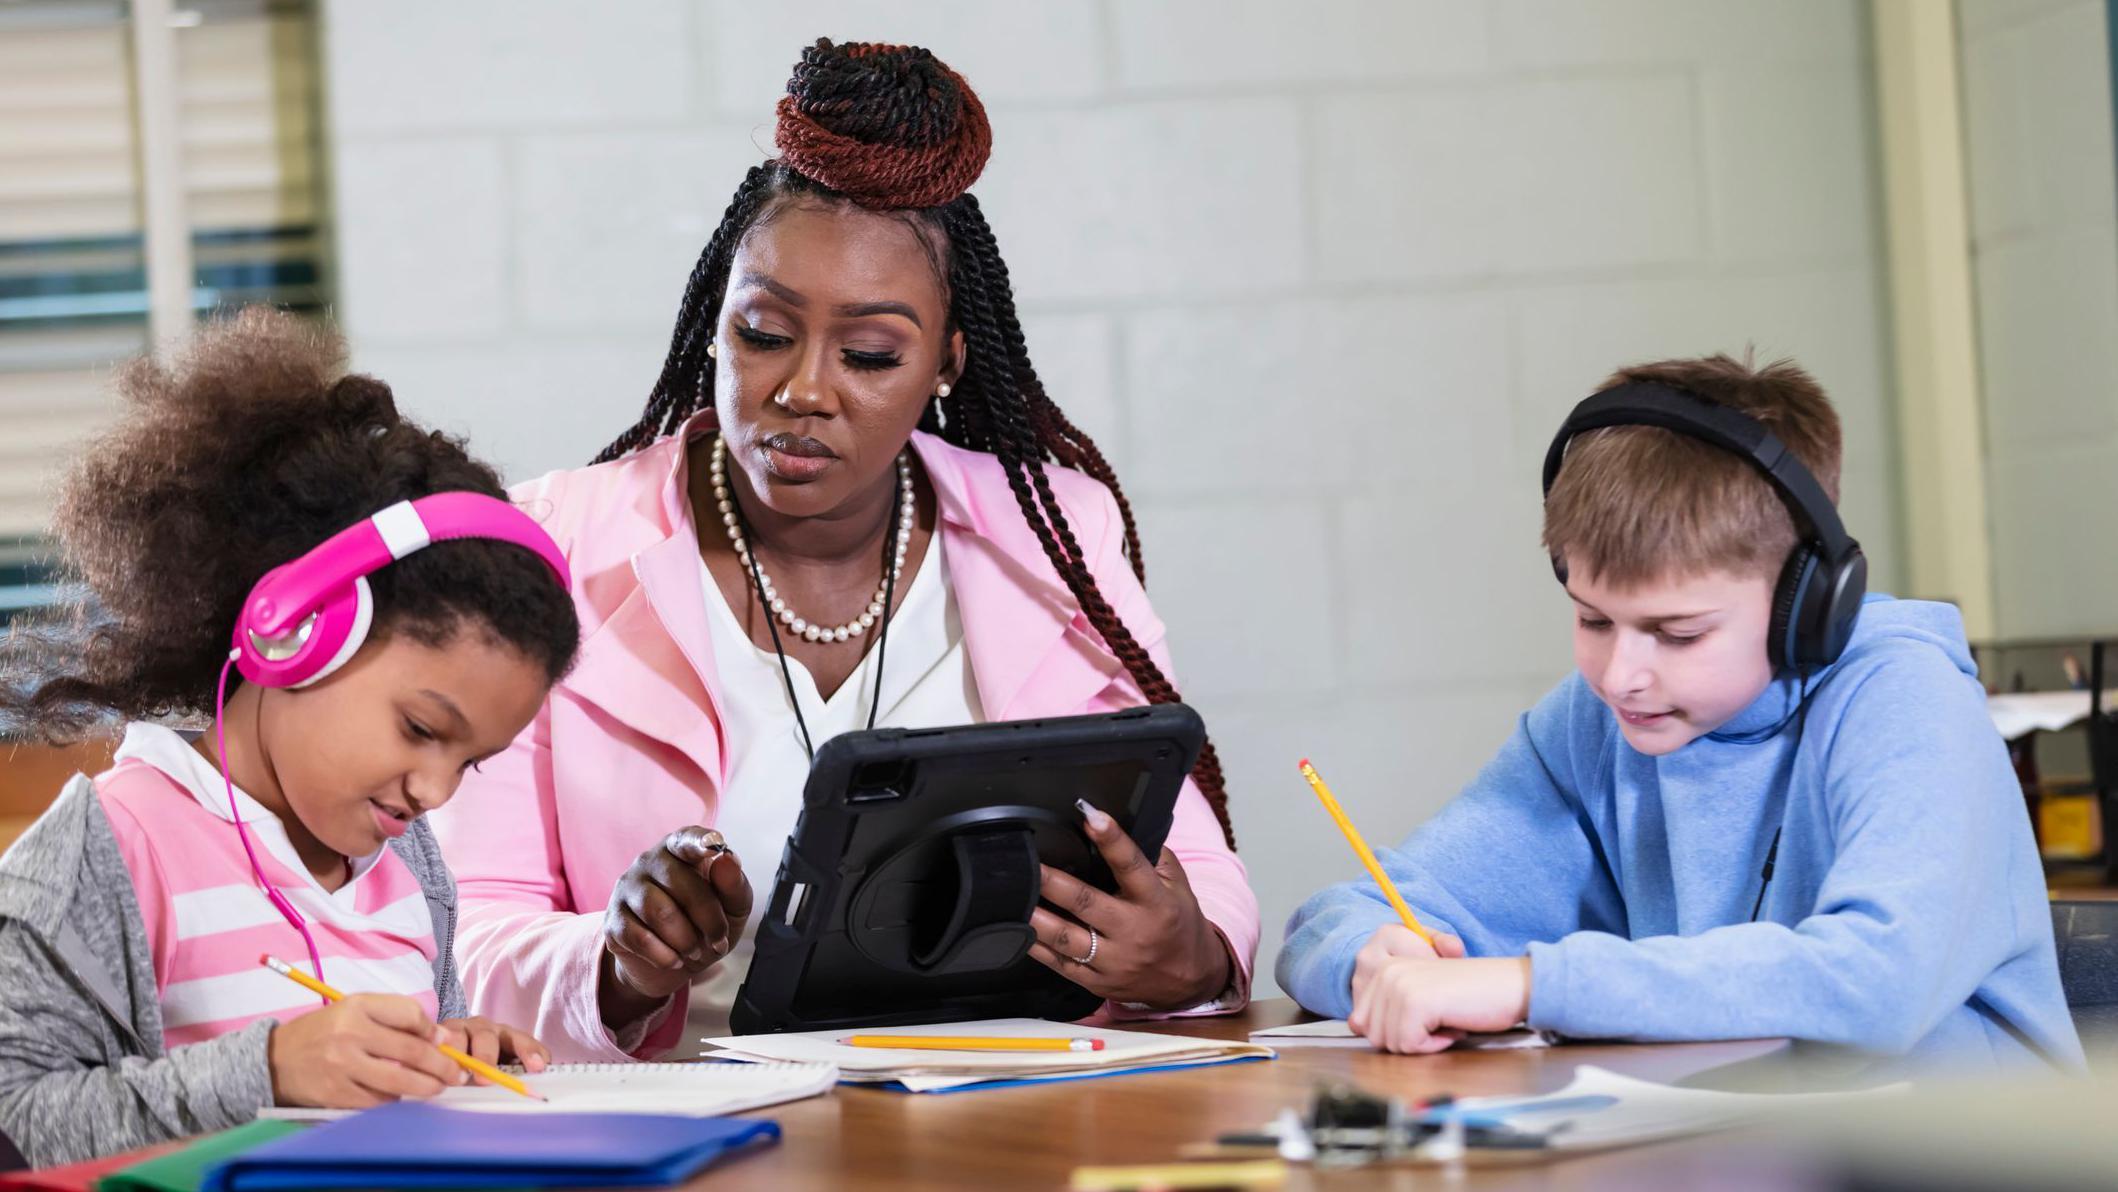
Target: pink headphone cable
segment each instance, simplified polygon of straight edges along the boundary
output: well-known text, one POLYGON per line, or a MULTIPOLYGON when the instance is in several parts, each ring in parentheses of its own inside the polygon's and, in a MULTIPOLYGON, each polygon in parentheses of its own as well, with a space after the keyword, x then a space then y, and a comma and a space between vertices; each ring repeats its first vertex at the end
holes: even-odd
POLYGON ((318 981, 325 981, 319 952, 305 920, 280 891, 271 886, 266 879, 241 815, 228 769, 224 722, 226 680, 240 653, 234 649, 221 670, 216 690, 215 723, 217 754, 227 793, 232 817, 259 886, 282 915, 302 936, 312 963, 313 973, 318 981))

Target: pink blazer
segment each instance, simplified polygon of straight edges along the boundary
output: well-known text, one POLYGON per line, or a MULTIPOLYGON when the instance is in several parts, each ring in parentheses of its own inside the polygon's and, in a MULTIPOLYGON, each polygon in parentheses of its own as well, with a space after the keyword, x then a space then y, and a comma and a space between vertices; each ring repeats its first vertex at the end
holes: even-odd
MULTIPOLYGON (((711 428, 710 411, 674 435, 616 462, 546 475, 515 490, 515 499, 551 531, 569 561, 584 638, 578 661, 510 749, 467 776, 452 801, 430 815, 460 888, 459 962, 475 1013, 531 1029, 563 1062, 628 1058, 601 1023, 595 1000, 603 914, 614 884, 638 854, 680 825, 716 823, 727 773, 719 685, 705 614, 702 570, 686 493, 684 443, 694 428, 711 428)), ((996 458, 916 433, 911 442, 934 486, 966 647, 985 712, 993 720, 1062 716, 1139 706, 1143 694, 1087 622, 1026 525, 996 458)), ((1229 943, 1239 973, 1229 1011, 1245 1003, 1259 931, 1259 911, 1243 865, 1227 846, 1203 796, 1187 783, 1169 838, 1206 916, 1229 943)), ((1122 523, 1109 490, 1085 475, 1053 466, 1050 480, 1110 603, 1168 673, 1164 629, 1122 556, 1122 523)), ((630 1054, 658 1055, 680 1041, 682 1004, 630 1054)), ((761 900, 777 855, 748 856, 761 900)))

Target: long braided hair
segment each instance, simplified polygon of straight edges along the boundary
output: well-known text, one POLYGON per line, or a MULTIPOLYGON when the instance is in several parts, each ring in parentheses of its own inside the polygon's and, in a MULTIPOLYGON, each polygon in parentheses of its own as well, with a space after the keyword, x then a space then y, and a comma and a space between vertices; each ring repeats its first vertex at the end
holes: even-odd
MULTIPOLYGON (((1151 703, 1178 703, 1181 695, 1103 595, 1045 472, 1050 462, 1086 473, 1112 492, 1122 516, 1125 557, 1144 584, 1145 570, 1134 514, 1110 465, 1092 439, 1067 419, 1037 377, 1016 312, 1008 271, 977 199, 966 191, 984 166, 991 137, 982 106, 966 82, 924 48, 819 41, 805 50, 778 108, 777 139, 782 157, 750 168, 689 276, 663 367, 640 419, 595 457, 598 463, 621 457, 677 429, 712 398, 715 361, 706 351, 718 325, 734 256, 744 238, 788 198, 849 203, 900 216, 938 236, 951 320, 966 338, 966 365, 948 397, 931 399, 919 426, 956 446, 991 454, 999 459, 1024 518, 1090 622, 1151 703)), ((1220 763, 1208 740, 1192 772, 1232 847, 1234 843, 1220 763)))

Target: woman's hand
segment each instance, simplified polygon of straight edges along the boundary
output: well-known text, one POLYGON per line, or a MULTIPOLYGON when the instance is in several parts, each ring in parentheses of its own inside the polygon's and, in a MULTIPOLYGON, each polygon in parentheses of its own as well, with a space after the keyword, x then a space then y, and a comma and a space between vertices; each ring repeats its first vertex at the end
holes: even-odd
POLYGON ((480 1017, 443 1020, 438 1026, 435 1039, 439 1044, 455 1048, 489 1064, 519 1062, 531 1073, 541 1072, 550 1064, 549 1050, 526 1031, 480 1017))
POLYGON ((417 1001, 400 995, 364 994, 350 996, 273 1027, 267 1045, 274 1105, 360 1109, 404 1098, 427 1098, 468 1080, 464 1070, 435 1047, 436 1028, 417 1001))
POLYGON ((719 833, 696 825, 673 831, 656 846, 642 853, 614 886, 604 921, 604 962, 598 997, 604 1025, 615 1031, 640 1020, 726 955, 740 938, 752 909, 753 894, 738 857, 728 850, 719 833))
POLYGON ((1142 1004, 1161 1010, 1185 1009, 1211 1000, 1229 986, 1233 962, 1219 933, 1206 921, 1177 858, 1165 847, 1158 863, 1150 863, 1131 838, 1107 815, 1082 801, 1086 832, 1117 879, 1118 893, 1109 895, 1061 871, 1042 867, 1042 905, 1032 912, 1031 923, 1037 937, 1028 954, 1060 975, 1109 1000, 1142 1004))

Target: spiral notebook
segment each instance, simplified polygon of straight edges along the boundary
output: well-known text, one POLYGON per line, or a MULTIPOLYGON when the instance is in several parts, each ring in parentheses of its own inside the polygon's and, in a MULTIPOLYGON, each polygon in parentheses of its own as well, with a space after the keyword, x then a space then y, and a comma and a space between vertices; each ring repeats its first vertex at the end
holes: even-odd
MULTIPOLYGON (((726 1114, 807 1098, 827 1091, 838 1081, 838 1069, 828 1063, 594 1063, 554 1065, 541 1073, 529 1074, 514 1066, 507 1069, 548 1100, 537 1101, 494 1086, 474 1085, 451 1088, 427 1102, 442 1108, 502 1113, 633 1113, 704 1117, 726 1114)), ((265 1108, 260 1117, 299 1120, 328 1120, 348 1116, 351 1111, 265 1108)))

